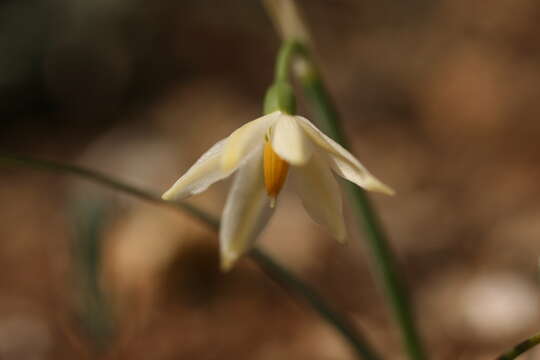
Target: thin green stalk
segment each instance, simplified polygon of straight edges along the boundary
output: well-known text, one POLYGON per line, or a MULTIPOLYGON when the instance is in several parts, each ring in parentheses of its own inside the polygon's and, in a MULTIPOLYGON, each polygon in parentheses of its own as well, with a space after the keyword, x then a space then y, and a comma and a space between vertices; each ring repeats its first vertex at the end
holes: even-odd
POLYGON ((102 262, 101 251, 103 247, 103 237, 102 231, 106 222, 106 208, 103 203, 93 201, 91 205, 78 203, 73 205, 70 209, 75 231, 72 246, 72 254, 75 259, 75 278, 74 285, 82 295, 77 309, 77 313, 87 335, 93 342, 94 348, 99 354, 104 354, 116 335, 116 324, 112 315, 109 300, 100 285, 102 262))
MULTIPOLYGON (((412 309, 407 292, 398 274, 394 255, 378 218, 365 192, 359 187, 349 184, 349 189, 355 210, 365 232, 376 270, 379 276, 401 332, 406 350, 411 360, 422 360, 426 358, 415 323, 412 309)), ((278 68, 289 65, 293 56, 298 56, 305 63, 295 75, 299 78, 307 98, 314 110, 321 126, 328 135, 345 147, 349 147, 346 137, 340 124, 339 115, 327 91, 321 78, 306 49, 294 41, 285 41, 280 51, 280 56, 277 65, 277 73, 286 73, 286 71, 278 68), (288 60, 281 57, 289 56, 288 60)))
MULTIPOLYGON (((284 267, 275 261, 259 247, 250 253, 255 262, 274 280, 304 298, 320 316, 324 320, 332 326, 344 337, 359 356, 366 360, 376 360, 380 359, 363 338, 346 320, 342 315, 332 309, 316 291, 284 267)), ((142 200, 161 205, 167 206, 186 213, 200 221, 214 231, 219 231, 219 220, 194 206, 185 203, 166 201, 149 191, 138 188, 111 177, 100 172, 69 164, 26 156, 0 153, 0 163, 10 163, 47 171, 53 171, 65 174, 74 175, 136 197, 142 200)))
POLYGON ((512 360, 536 346, 540 343, 540 332, 514 346, 512 349, 496 358, 496 360, 512 360))
POLYGON ((289 83, 290 80, 289 71, 291 63, 295 56, 302 55, 307 55, 306 49, 304 47, 299 41, 293 40, 289 40, 284 42, 277 56, 275 70, 275 83, 285 82, 289 83))
POLYGON ((141 199, 152 203, 164 205, 181 210, 205 224, 215 229, 219 229, 219 221, 210 215, 199 209, 189 204, 185 203, 166 201, 150 192, 125 183, 97 171, 69 164, 26 156, 10 154, 0 154, 0 160, 4 162, 17 164, 48 171, 53 171, 68 174, 75 175, 100 184, 113 189, 135 196, 141 199))
MULTIPOLYGON (((422 360, 426 358, 415 323, 413 313, 408 294, 398 273, 394 255, 384 231, 367 195, 364 190, 349 183, 348 187, 353 199, 353 205, 362 224, 377 272, 380 276, 383 286, 401 331, 406 350, 411 360, 422 360)), ((321 123, 323 123, 329 135, 345 147, 350 148, 340 124, 338 115, 320 77, 314 71, 308 76, 301 79, 307 97, 315 105, 321 123)))
POLYGON ((357 354, 363 359, 381 359, 368 344, 367 342, 344 317, 332 310, 322 297, 311 288, 297 278, 289 276, 284 272, 285 268, 279 265, 274 261, 265 253, 259 249, 254 249, 251 254, 260 266, 267 272, 270 277, 274 277, 278 276, 277 281, 296 293, 302 294, 310 304, 324 319, 338 330, 353 347, 357 354))

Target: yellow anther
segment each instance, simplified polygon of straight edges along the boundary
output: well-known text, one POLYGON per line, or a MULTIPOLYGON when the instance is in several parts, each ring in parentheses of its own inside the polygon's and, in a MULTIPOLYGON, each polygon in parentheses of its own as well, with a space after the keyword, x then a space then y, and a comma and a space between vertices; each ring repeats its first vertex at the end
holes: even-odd
POLYGON ((285 161, 277 154, 274 151, 269 141, 266 141, 264 148, 264 157, 263 162, 265 187, 268 195, 271 199, 271 205, 273 208, 277 196, 282 188, 287 176, 289 164, 285 161))

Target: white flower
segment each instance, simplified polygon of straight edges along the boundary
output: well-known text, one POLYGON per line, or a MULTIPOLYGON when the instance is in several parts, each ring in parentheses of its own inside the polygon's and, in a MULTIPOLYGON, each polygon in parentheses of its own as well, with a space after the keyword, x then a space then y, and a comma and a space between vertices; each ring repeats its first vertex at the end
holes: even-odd
POLYGON ((220 244, 223 269, 228 270, 237 259, 249 249, 272 215, 276 199, 287 177, 291 178, 306 210, 315 221, 325 226, 337 240, 344 241, 346 236, 340 190, 333 172, 365 189, 393 195, 392 190, 374 177, 354 156, 333 140, 324 134, 305 118, 276 111, 247 123, 210 148, 162 197, 167 200, 178 200, 204 191, 212 184, 237 172, 222 215, 220 234, 220 244))

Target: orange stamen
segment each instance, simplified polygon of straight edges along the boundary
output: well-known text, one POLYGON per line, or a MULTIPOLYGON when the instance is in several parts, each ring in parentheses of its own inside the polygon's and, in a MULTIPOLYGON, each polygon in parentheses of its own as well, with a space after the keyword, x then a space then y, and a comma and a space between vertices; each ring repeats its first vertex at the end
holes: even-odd
POLYGON ((266 141, 264 147, 263 167, 264 169, 264 180, 267 193, 272 200, 271 204, 272 208, 275 204, 275 200, 282 188, 287 176, 289 164, 285 161, 277 154, 274 151, 269 141, 266 141))

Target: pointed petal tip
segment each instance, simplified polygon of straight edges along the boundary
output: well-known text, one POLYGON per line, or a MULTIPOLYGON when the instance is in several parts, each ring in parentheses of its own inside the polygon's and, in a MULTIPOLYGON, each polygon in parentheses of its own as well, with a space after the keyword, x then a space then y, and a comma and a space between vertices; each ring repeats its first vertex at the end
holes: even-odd
POLYGON ((341 213, 338 218, 335 219, 334 224, 334 225, 327 229, 329 230, 331 235, 340 245, 344 245, 347 241, 347 231, 343 216, 341 213))
POLYGON ((164 200, 169 201, 174 199, 174 195, 170 189, 161 195, 161 199, 164 200))
POLYGON ((347 241, 347 229, 345 223, 344 218, 342 214, 340 214, 339 220, 337 223, 338 225, 334 234, 335 239, 337 240, 339 244, 345 244, 347 241))
POLYGON ((346 232, 343 232, 343 234, 338 234, 340 235, 335 237, 337 241, 340 245, 345 245, 348 241, 346 232))
POLYGON ((187 195, 184 191, 184 188, 177 185, 175 185, 169 189, 164 193, 161 195, 161 199, 168 201, 176 201, 181 200, 189 196, 191 194, 187 193, 187 195))
POLYGON ((366 190, 381 193, 386 195, 391 196, 395 195, 395 191, 391 188, 380 181, 374 178, 371 178, 365 185, 364 187, 366 190))
POLYGON ((239 257, 238 254, 237 254, 230 252, 223 252, 221 256, 221 263, 220 267, 222 272, 225 273, 229 272, 235 264, 239 257))

